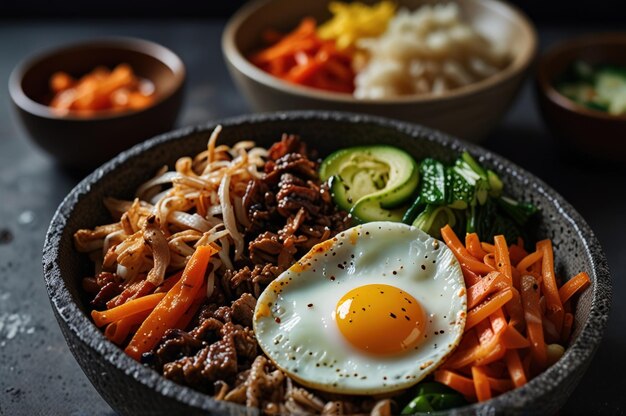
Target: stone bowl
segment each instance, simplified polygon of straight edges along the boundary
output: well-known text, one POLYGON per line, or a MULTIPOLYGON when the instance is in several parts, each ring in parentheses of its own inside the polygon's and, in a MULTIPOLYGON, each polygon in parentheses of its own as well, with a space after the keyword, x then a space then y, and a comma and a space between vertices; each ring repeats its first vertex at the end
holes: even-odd
POLYGON ((601 342, 608 318, 611 300, 611 278, 605 257, 598 241, 587 224, 571 205, 541 180, 505 159, 477 146, 417 125, 371 116, 346 113, 311 111, 262 114, 234 118, 164 134, 136 146, 103 165, 77 185, 63 201, 55 214, 47 234, 43 254, 43 264, 45 281, 54 312, 71 351, 94 386, 112 407, 121 414, 133 415, 152 414, 229 414, 233 415, 256 414, 256 410, 216 400, 204 394, 166 379, 156 372, 136 362, 104 337, 103 333, 90 321, 88 305, 81 294, 81 278, 91 272, 88 259, 74 249, 72 236, 79 228, 90 228, 110 220, 102 202, 105 195, 129 199, 138 185, 150 178, 164 164, 172 165, 180 156, 194 154, 205 148, 210 133, 219 122, 224 128, 219 141, 230 144, 242 139, 252 139, 261 145, 269 145, 286 132, 298 134, 319 150, 322 156, 338 148, 360 144, 391 144, 405 149, 418 159, 430 155, 450 162, 463 150, 471 151, 486 166, 498 172, 511 196, 533 202, 542 210, 536 238, 552 238, 554 245, 557 274, 570 277, 583 270, 588 272, 593 284, 581 294, 575 308, 575 328, 571 342, 562 358, 554 365, 524 386, 487 401, 452 410, 450 414, 554 414, 562 407, 585 372, 601 342))

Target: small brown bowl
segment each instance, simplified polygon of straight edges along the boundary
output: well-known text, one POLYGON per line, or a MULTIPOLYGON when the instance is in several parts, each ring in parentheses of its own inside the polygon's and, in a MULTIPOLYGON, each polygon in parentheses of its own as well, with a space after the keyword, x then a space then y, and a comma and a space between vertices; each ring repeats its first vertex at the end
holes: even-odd
MULTIPOLYGON (((328 3, 332 0, 306 1, 280 0, 256 0, 245 5, 229 21, 223 33, 222 48, 230 72, 240 91, 255 110, 264 112, 281 110, 308 109, 351 111, 401 119, 441 130, 469 141, 481 141, 500 120, 516 96, 534 57, 537 43, 534 27, 527 17, 510 3, 494 0, 456 0, 464 18, 490 40, 511 52, 511 61, 509 65, 496 74, 481 81, 437 95, 431 94, 411 95, 378 99, 356 99, 350 94, 331 92, 289 83, 273 76, 252 64, 245 56, 260 47, 261 34, 271 27, 285 32, 294 29, 303 17, 311 16, 321 23, 329 18, 328 3)), ((440 0, 397 0, 398 7, 414 10, 425 4, 436 4, 440 0)), ((370 5, 377 0, 361 0, 370 5)))
POLYGON ((623 162, 626 158, 626 116, 615 116, 601 111, 590 109, 569 99, 558 92, 554 86, 555 80, 562 75, 575 60, 582 60, 591 64, 609 63, 626 67, 626 33, 608 33, 606 34, 592 34, 579 37, 560 43, 544 54, 539 61, 536 77, 537 96, 544 121, 556 139, 571 150, 603 159, 623 162))
POLYGON ((171 129, 175 122, 182 103, 186 68, 180 58, 170 50, 153 42, 131 38, 107 38, 73 44, 39 54, 25 60, 14 69, 9 80, 9 92, 17 113, 29 135, 37 144, 63 165, 83 169, 94 168, 122 151, 150 137, 171 129), (49 82, 51 75, 58 71, 64 71, 77 78, 88 73, 98 66, 112 67, 121 63, 128 63, 137 75, 151 81, 155 86, 156 99, 146 108, 121 112, 99 111, 90 116, 80 115, 71 112, 65 115, 58 114, 45 104, 49 92, 49 82))

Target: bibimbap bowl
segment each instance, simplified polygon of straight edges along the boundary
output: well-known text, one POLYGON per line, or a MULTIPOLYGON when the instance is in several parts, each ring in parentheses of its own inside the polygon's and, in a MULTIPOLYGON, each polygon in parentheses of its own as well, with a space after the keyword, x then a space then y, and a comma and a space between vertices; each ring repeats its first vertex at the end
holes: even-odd
POLYGON ((559 195, 540 180, 508 161, 484 149, 417 125, 369 116, 345 113, 312 111, 265 114, 239 117, 199 127, 182 129, 156 137, 121 154, 88 176, 65 198, 54 216, 47 235, 43 255, 44 276, 55 315, 73 354, 98 391, 116 411, 126 414, 256 414, 258 410, 217 400, 193 389, 175 383, 133 360, 105 337, 88 316, 89 307, 82 294, 81 279, 90 272, 88 259, 74 249, 73 236, 78 229, 91 228, 110 219, 102 201, 105 196, 131 198, 136 187, 151 177, 163 165, 172 165, 179 157, 196 153, 205 148, 208 137, 217 124, 224 126, 219 143, 232 144, 240 140, 252 140, 267 147, 286 132, 297 134, 317 148, 322 157, 341 147, 371 144, 388 144, 403 148, 418 160, 427 156, 450 162, 463 150, 469 150, 483 165, 499 173, 511 196, 534 203, 541 209, 541 218, 536 237, 553 239, 557 274, 570 277, 582 270, 586 270, 592 281, 591 287, 582 294, 575 306, 574 333, 562 359, 523 386, 485 402, 454 409, 450 414, 553 414, 563 405, 583 375, 601 341, 610 310, 611 280, 606 260, 599 243, 581 216, 559 195))

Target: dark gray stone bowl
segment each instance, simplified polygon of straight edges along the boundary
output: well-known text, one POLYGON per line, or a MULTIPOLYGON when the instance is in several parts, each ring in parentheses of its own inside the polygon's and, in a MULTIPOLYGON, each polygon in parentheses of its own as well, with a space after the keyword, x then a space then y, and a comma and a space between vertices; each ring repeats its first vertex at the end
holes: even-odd
MULTIPOLYGON (((581 271, 587 271, 594 284, 582 294, 576 305, 573 339, 562 358, 557 363, 523 387, 499 396, 489 401, 454 410, 451 414, 553 414, 564 404, 584 373, 601 341, 608 318, 611 300, 611 278, 605 257, 598 241, 587 224, 571 205, 542 181, 507 160, 479 147, 416 125, 369 116, 342 113, 313 111, 254 115, 220 121, 224 128, 220 142, 230 144, 243 139, 251 139, 262 145, 267 145, 279 139, 283 132, 299 134, 323 155, 341 147, 354 145, 387 143, 404 148, 419 159, 431 155, 451 162, 464 148, 480 158, 482 163, 498 172, 504 180, 507 191, 515 197, 533 202, 541 208, 542 218, 536 237, 553 239, 558 275, 571 276, 581 271)), ((153 176, 156 170, 165 164, 172 166, 176 159, 184 155, 193 155, 205 148, 210 132, 217 122, 202 127, 182 129, 162 135, 134 147, 102 166, 77 185, 61 204, 53 218, 46 238, 43 255, 44 276, 53 309, 70 349, 95 387, 113 408, 123 414, 256 414, 255 410, 214 400, 209 396, 167 380, 154 371, 136 362, 104 337, 89 318, 88 307, 81 294, 80 278, 92 272, 88 260, 74 249, 72 236, 78 228, 89 228, 111 221, 102 203, 104 196, 131 198, 139 184, 153 176)))

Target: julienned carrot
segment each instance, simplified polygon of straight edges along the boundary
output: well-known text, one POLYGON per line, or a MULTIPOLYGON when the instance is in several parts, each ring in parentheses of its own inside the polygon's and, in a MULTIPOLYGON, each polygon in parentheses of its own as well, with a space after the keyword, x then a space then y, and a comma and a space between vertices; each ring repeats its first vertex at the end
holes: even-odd
POLYGON ((526 384, 527 380, 526 374, 517 350, 513 349, 512 350, 508 350, 505 356, 505 360, 510 377, 515 387, 520 387, 526 384))
POLYGON ((175 326, 176 328, 184 330, 187 328, 206 298, 206 285, 203 285, 196 295, 196 296, 192 303, 189 307, 184 313, 178 321, 175 326))
POLYGON ((510 318, 510 324, 514 326, 516 329, 521 330, 525 327, 525 323, 524 312, 520 294, 517 288, 513 287, 512 290, 512 300, 505 305, 505 309, 508 314, 510 318))
POLYGON ((530 347, 530 343, 513 325, 509 324, 502 334, 501 339, 504 346, 508 349, 521 349, 530 347))
POLYGON ((472 366, 471 370, 474 383, 476 396, 479 401, 483 401, 488 400, 492 397, 491 393, 491 389, 488 378, 480 368, 476 366, 472 366))
POLYGON ((92 311, 91 314, 93 320, 98 327, 117 321, 140 312, 152 309, 164 298, 165 294, 158 293, 160 294, 152 294, 129 301, 121 305, 105 311, 92 311))
POLYGON ((485 301, 475 307, 467 313, 465 332, 506 304, 512 297, 512 292, 510 288, 507 288, 498 292, 485 301))
POLYGON ((199 246, 195 251, 185 268, 181 278, 163 298, 142 324, 131 340, 125 351, 128 355, 138 361, 143 353, 150 351, 161 338, 167 329, 174 328, 176 324, 181 318, 192 303, 203 284, 205 275, 210 259, 218 250, 212 246, 199 246))
POLYGON ((460 393, 464 396, 469 397, 475 396, 474 383, 472 379, 468 378, 449 370, 437 370, 434 375, 435 381, 444 384, 460 393))
POLYGON ((179 280, 183 274, 182 270, 165 279, 161 285, 155 290, 155 293, 165 293, 169 291, 179 280))
POLYGON ((509 279, 510 284, 512 284, 512 277, 513 279, 512 270, 510 256, 507 243, 505 238, 501 235, 494 237, 495 245, 495 253, 496 268, 509 279))
POLYGON ((477 274, 482 275, 492 272, 493 268, 472 257, 460 241, 450 226, 446 225, 441 230, 441 235, 443 239, 448 246, 454 253, 462 267, 465 267, 477 274))
POLYGON ((469 253, 478 260, 483 259, 486 253, 481 246, 481 244, 477 234, 475 233, 467 233, 465 239, 466 248, 469 253))
POLYGON ((477 275, 473 272, 466 268, 461 268, 463 274, 466 287, 470 287, 481 281, 482 279, 477 275))
POLYGON ((542 264, 542 269, 541 273, 543 278, 542 284, 543 294, 546 299, 547 312, 546 313, 547 317, 554 323, 556 330, 560 332, 562 325, 564 313, 556 281, 553 254, 552 244, 550 240, 543 240, 537 243, 537 249, 543 251, 542 264))
POLYGON ((467 289, 467 311, 465 332, 458 347, 435 374, 436 380, 452 387, 463 394, 469 400, 485 400, 493 395, 524 385, 531 376, 546 368, 548 364, 547 343, 566 343, 570 336, 573 319, 569 299, 587 285, 590 279, 585 275, 576 276, 559 291, 555 275, 552 247, 549 241, 539 242, 536 251, 530 254, 525 251, 521 240, 508 247, 503 236, 495 236, 493 245, 479 241, 474 234, 466 234, 464 246, 448 225, 441 230, 442 237, 461 264, 467 289), (558 318, 554 304, 558 304, 563 315, 561 326, 557 330, 558 318), (558 302, 548 299, 548 292, 557 294, 558 302))
POLYGON ((507 288, 509 285, 505 277, 499 272, 493 271, 481 279, 476 283, 467 289, 467 308, 472 309, 482 301, 487 296, 493 293, 507 288))
POLYGON ((544 337, 542 320, 539 302, 540 302, 539 286, 534 277, 525 274, 521 279, 521 294, 525 315, 528 336, 531 343, 531 354, 534 360, 538 365, 540 369, 544 369, 547 363, 546 348, 544 337))
POLYGON ((565 304, 577 291, 581 290, 586 287, 591 283, 589 276, 586 272, 581 272, 562 285, 558 292, 562 304, 565 304))
POLYGON ((151 310, 146 310, 129 316, 117 321, 110 323, 105 330, 105 336, 112 342, 118 345, 122 345, 129 335, 133 327, 138 327, 144 320, 150 314, 151 310))
POLYGON ((516 267, 521 274, 526 274, 530 266, 541 260, 543 256, 543 251, 538 250, 531 253, 526 256, 518 263, 516 267))

